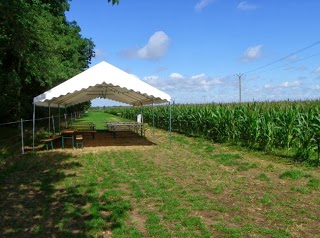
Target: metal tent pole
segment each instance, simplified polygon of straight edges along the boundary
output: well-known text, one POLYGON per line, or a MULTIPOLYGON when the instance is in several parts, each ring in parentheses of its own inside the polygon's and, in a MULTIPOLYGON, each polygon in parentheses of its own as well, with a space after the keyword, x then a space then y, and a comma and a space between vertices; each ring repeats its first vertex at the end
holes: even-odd
POLYGON ((33 103, 33 152, 34 154, 35 146, 35 103, 33 103))
POLYGON ((50 125, 51 121, 50 123, 51 118, 50 117, 51 111, 50 103, 48 104, 49 112, 48 120, 49 118, 48 123, 49 121, 48 126, 49 135, 50 135, 50 131, 51 127, 50 125))
POLYGON ((22 154, 24 154, 24 140, 23 125, 23 120, 21 117, 21 136, 22 142, 21 147, 22 145, 21 149, 22 147, 22 154))
POLYGON ((55 129, 54 120, 54 116, 52 114, 52 125, 53 133, 55 136, 55 129))
POLYGON ((60 125, 61 122, 60 119, 61 121, 60 116, 60 103, 58 106, 58 112, 59 116, 58 121, 58 126, 59 134, 61 130, 60 125))
POLYGON ((65 121, 65 128, 68 128, 67 121, 67 113, 66 108, 65 106, 65 111, 64 115, 65 121))
POLYGON ((153 136, 155 132, 154 127, 155 129, 155 124, 154 111, 154 103, 152 100, 152 110, 153 124, 153 136))
POLYGON ((171 147, 172 139, 172 115, 171 108, 171 104, 169 101, 169 144, 171 147))
MULTIPOLYGON (((140 101, 141 116, 141 122, 143 126, 144 121, 143 116, 143 105, 140 101)), ((143 135, 143 130, 142 126, 140 128, 140 133, 142 137, 143 135)))

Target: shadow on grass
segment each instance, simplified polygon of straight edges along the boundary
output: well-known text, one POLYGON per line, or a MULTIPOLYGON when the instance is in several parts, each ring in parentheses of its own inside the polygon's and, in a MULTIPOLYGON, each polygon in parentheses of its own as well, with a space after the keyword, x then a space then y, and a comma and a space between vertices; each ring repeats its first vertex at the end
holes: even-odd
MULTIPOLYGON (((117 132, 115 136, 113 133, 112 133, 105 130, 97 130, 93 139, 92 134, 88 133, 81 133, 81 131, 76 132, 76 134, 81 134, 83 137, 83 143, 85 148, 90 147, 98 147, 119 146, 151 146, 156 144, 151 141, 147 138, 142 136, 137 133, 131 132, 117 132)), ((72 148, 72 144, 70 139, 66 139, 65 142, 65 148, 72 148)), ((56 140, 52 143, 54 143, 54 148, 61 148, 61 140, 56 140)), ((45 146, 43 149, 45 150, 45 146)))
MULTIPOLYGON (((6 238, 7 237, 93 237, 94 231, 98 232, 105 228, 106 222, 100 226, 97 222, 101 218, 100 214, 94 215, 87 208, 100 201, 92 194, 80 193, 78 186, 64 186, 64 181, 70 177, 77 177, 76 170, 83 166, 79 162, 74 162, 69 154, 56 152, 54 153, 45 153, 33 156, 28 154, 4 168, 0 172, 0 237, 6 238)), ((108 226, 114 226, 115 224, 109 222, 108 226)), ((88 188, 93 185, 87 185, 88 188)))

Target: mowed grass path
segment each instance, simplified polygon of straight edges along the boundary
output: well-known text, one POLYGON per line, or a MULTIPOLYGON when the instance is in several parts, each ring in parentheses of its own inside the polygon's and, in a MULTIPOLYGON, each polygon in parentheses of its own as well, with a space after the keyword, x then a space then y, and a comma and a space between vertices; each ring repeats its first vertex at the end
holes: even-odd
POLYGON ((124 122, 129 121, 128 119, 117 117, 113 115, 105 113, 101 110, 95 110, 93 111, 91 110, 83 117, 74 121, 73 124, 77 125, 78 124, 89 123, 93 123, 96 125, 96 129, 99 130, 105 130, 106 128, 106 123, 109 122, 124 122))
POLYGON ((320 211, 320 179, 319 170, 291 164, 256 153, 251 153, 197 139, 174 134, 171 147, 168 143, 168 133, 156 129, 154 134, 148 129, 146 137, 157 145, 145 146, 91 148, 80 150, 58 150, 40 153, 35 156, 27 155, 18 159, 0 172, 0 237, 319 237, 320 211))

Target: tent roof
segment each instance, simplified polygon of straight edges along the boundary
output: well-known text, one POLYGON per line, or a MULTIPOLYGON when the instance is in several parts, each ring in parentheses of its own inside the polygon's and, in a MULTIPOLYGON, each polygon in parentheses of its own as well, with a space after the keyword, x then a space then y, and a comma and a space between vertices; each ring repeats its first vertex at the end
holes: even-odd
POLYGON ((106 62, 103 61, 98 64, 88 69, 53 88, 34 98, 33 103, 38 106, 45 106, 58 107, 58 106, 67 107, 97 98, 104 98, 136 106, 143 104, 162 103, 171 101, 171 97, 167 94, 148 84, 142 81, 136 76, 129 74, 118 68, 106 62))

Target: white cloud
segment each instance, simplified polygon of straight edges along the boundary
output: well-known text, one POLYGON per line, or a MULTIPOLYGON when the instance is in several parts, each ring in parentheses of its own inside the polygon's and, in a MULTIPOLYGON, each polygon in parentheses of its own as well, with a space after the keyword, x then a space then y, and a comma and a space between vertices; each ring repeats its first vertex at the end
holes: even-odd
POLYGON ((265 89, 269 89, 274 87, 270 84, 265 84, 264 87, 265 89))
POLYGON ((195 75, 190 78, 192 79, 197 79, 206 77, 207 76, 203 73, 201 74, 195 75))
POLYGON ((312 86, 311 89, 316 90, 320 90, 320 85, 314 85, 316 86, 312 86))
POLYGON ((164 78, 156 76, 148 76, 143 78, 148 83, 164 91, 177 92, 191 92, 195 93, 200 92, 206 92, 213 88, 216 85, 222 84, 222 78, 216 77, 218 78, 209 77, 204 74, 200 74, 195 76, 189 77, 182 76, 182 74, 174 73, 169 76, 170 77, 164 78))
POLYGON ((158 31, 153 34, 149 39, 147 44, 143 47, 137 50, 133 50, 131 49, 123 51, 124 52, 120 53, 126 57, 133 58, 139 58, 143 59, 154 60, 159 59, 165 55, 168 49, 169 44, 170 40, 166 33, 162 31, 158 31))
POLYGON ((215 1, 213 0, 199 0, 195 6, 195 10, 199 12, 203 10, 201 9, 203 9, 215 1))
POLYGON ((168 68, 165 66, 158 66, 160 67, 156 68, 155 72, 159 73, 160 72, 166 71, 168 68))
POLYGON ((316 73, 320 73, 320 66, 313 71, 316 73))
POLYGON ((257 8, 257 6, 253 4, 251 4, 246 1, 242 1, 238 4, 237 8, 241 10, 253 10, 257 8))
POLYGON ((251 61, 259 59, 261 56, 262 47, 264 46, 261 45, 258 45, 254 46, 247 48, 243 56, 244 61, 248 62, 251 61))
POLYGON ((301 85, 301 82, 297 80, 296 81, 288 82, 288 81, 281 84, 281 87, 286 88, 292 88, 297 87, 301 85))
POLYGON ((184 76, 178 73, 172 73, 172 75, 171 73, 169 77, 173 79, 183 79, 184 77, 184 76))
POLYGON ((158 31, 153 34, 149 39, 148 43, 142 48, 137 51, 137 55, 139 58, 148 59, 158 59, 164 56, 168 49, 169 43, 169 37, 162 31, 158 31))
POLYGON ((159 76, 146 76, 142 79, 146 81, 151 80, 158 80, 159 78, 159 76))
POLYGON ((98 58, 106 58, 107 56, 107 54, 104 50, 100 49, 96 48, 98 49, 95 49, 95 57, 98 58))

